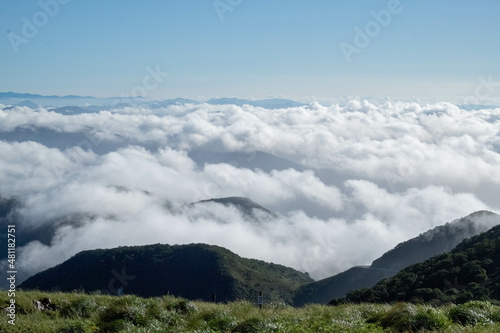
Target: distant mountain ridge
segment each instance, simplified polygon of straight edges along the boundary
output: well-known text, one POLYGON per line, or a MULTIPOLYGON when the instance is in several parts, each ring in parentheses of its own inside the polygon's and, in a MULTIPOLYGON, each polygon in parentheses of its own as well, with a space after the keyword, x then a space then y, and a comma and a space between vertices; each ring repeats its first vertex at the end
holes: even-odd
POLYGON ((26 100, 19 102, 12 106, 4 108, 4 110, 10 110, 15 108, 16 107, 27 107, 31 109, 38 109, 40 106, 37 104, 29 100, 26 100))
POLYGON ((254 213, 254 210, 258 210, 263 212, 267 214, 272 217, 277 217, 276 214, 260 205, 249 199, 244 197, 227 197, 223 198, 217 198, 199 201, 191 205, 195 205, 207 203, 217 203, 222 204, 226 206, 232 206, 240 210, 244 215, 252 217, 257 218, 254 213))
POLYGON ((47 111, 52 111, 58 113, 66 115, 71 115, 87 113, 93 112, 91 110, 84 108, 76 106, 62 106, 64 107, 52 108, 47 111))
POLYGON ((24 99, 37 98, 93 98, 90 96, 67 95, 62 96, 58 95, 44 95, 28 93, 5 92, 4 92, 0 92, 0 98, 20 98, 24 99))
POLYGON ((204 102, 195 101, 191 99, 179 98, 160 100, 150 100, 140 97, 97 97, 89 96, 67 95, 63 96, 55 95, 46 95, 26 93, 6 92, 0 92, 0 101, 5 100, 10 103, 17 104, 22 101, 27 102, 31 105, 55 106, 64 107, 69 106, 62 103, 66 100, 72 105, 79 101, 81 105, 75 106, 92 109, 96 106, 88 104, 93 102, 101 106, 104 104, 111 106, 119 107, 140 105, 149 107, 153 109, 170 106, 171 105, 196 104, 206 103, 213 105, 239 105, 237 106, 248 105, 272 109, 296 107, 306 105, 306 104, 287 99, 278 98, 272 99, 250 100, 235 98, 213 98, 204 102))
POLYGON ((291 303, 293 291, 301 285, 313 281, 308 275, 284 266, 253 259, 243 258, 222 247, 203 244, 171 245, 156 244, 143 246, 123 247, 112 249, 83 251, 61 264, 33 276, 18 286, 23 289, 55 290, 68 291, 83 289, 88 292, 99 291, 106 293, 115 293, 122 287, 125 294, 134 294, 146 297, 161 296, 167 293, 190 299, 210 300, 215 293, 218 301, 232 301, 240 299, 255 301, 259 292, 262 291, 267 301, 291 303))
POLYGON ((236 152, 213 152, 208 150, 198 149, 189 152, 188 155, 201 168, 207 163, 213 164, 226 163, 238 167, 242 167, 252 169, 259 169, 265 172, 270 172, 273 170, 280 170, 293 169, 298 171, 302 171, 306 170, 306 167, 283 158, 267 153, 260 151, 255 151, 250 153, 236 152))
POLYGON ((208 104, 219 105, 239 105, 237 106, 249 105, 258 107, 271 108, 271 109, 276 108, 283 108, 296 107, 306 105, 292 100, 284 99, 276 98, 278 99, 253 100, 248 100, 236 98, 218 98, 216 99, 211 99, 205 102, 208 104))

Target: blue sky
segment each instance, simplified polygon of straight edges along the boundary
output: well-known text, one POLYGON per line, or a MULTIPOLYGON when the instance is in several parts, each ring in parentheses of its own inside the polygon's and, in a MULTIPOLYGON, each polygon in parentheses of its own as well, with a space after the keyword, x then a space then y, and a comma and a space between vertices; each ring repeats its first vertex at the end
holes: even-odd
MULTIPOLYGON (((156 99, 182 97, 204 99, 219 96, 247 98, 282 97, 300 99, 344 96, 379 97, 421 97, 452 98, 472 95, 480 82, 480 77, 491 77, 494 82, 500 82, 500 1, 430 0, 351 1, 303 0, 242 0, 140 1, 52 0, 30 1, 0 0, 0 90, 46 94, 73 94, 103 97, 126 96, 139 93, 149 70, 156 69, 169 74, 158 81, 148 79, 147 97, 156 99), (370 34, 368 43, 355 43, 357 31, 370 34), (381 24, 375 20, 373 13, 389 12, 391 16, 381 24), (358 49, 347 58, 340 45, 348 45, 358 49), (34 32, 25 26, 31 24, 39 31, 34 32)), ((493 97, 500 97, 500 83, 488 93, 493 97)))

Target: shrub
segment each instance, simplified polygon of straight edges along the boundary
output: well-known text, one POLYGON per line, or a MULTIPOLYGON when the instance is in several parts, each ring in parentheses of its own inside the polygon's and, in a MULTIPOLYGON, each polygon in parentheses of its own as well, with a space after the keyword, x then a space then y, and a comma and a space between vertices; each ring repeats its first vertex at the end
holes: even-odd
POLYGON ((368 323, 378 323, 385 329, 394 329, 398 331, 409 331, 432 330, 437 330, 445 328, 449 326, 451 322, 445 314, 429 306, 422 306, 416 307, 415 305, 402 303, 398 303, 385 313, 381 312, 376 312, 365 321, 368 323))
POLYGON ((408 324, 411 320, 412 317, 416 315, 417 311, 414 305, 402 303, 397 304, 393 306, 394 307, 380 317, 380 323, 383 328, 394 328, 398 330, 402 330, 408 328, 408 324))
POLYGON ((410 329, 414 331, 427 330, 436 330, 445 328, 451 325, 451 320, 443 313, 433 308, 424 306, 418 309, 416 315, 412 317, 409 323, 410 329))
POLYGON ((62 327, 57 330, 58 333, 93 333, 98 331, 97 325, 96 327, 94 323, 87 321, 77 321, 79 322, 74 322, 66 325, 62 327))
POLYGON ((167 309, 173 311, 180 313, 184 315, 193 314, 198 312, 198 310, 196 306, 192 303, 191 302, 186 300, 181 299, 167 305, 167 309))
POLYGON ((493 306, 488 302, 472 301, 467 302, 467 303, 455 306, 449 310, 448 315, 451 320, 462 325, 475 325, 481 323, 491 323, 492 319, 496 319, 498 312, 494 311, 493 306))
POLYGON ((237 333, 253 333, 272 332, 273 330, 272 324, 267 322, 262 319, 254 317, 246 320, 241 323, 234 328, 232 332, 237 333))
POLYGON ((97 304, 94 298, 87 297, 81 298, 76 300, 72 302, 67 302, 61 307, 60 312, 61 316, 65 317, 70 318, 78 317, 89 318, 96 313, 101 309, 97 304))
POLYGON ((118 319, 111 321, 102 323, 99 325, 100 331, 98 332, 111 333, 119 332, 123 330, 127 327, 127 321, 123 319, 118 319))
POLYGON ((232 317, 229 316, 225 317, 218 317, 211 320, 207 323, 210 328, 217 331, 223 332, 227 332, 233 329, 237 325, 236 320, 232 317))
POLYGON ((283 302, 271 302, 273 303, 265 304, 264 307, 265 309, 280 310, 284 310, 292 308, 291 306, 283 302))
POLYGON ((208 327, 213 330, 223 332, 227 332, 234 328, 237 324, 236 319, 225 311, 216 310, 212 310, 212 311, 204 313, 201 317, 202 320, 207 323, 208 327))
POLYGON ((120 297, 115 300, 111 305, 102 312, 99 317, 101 322, 104 323, 124 320, 129 322, 135 325, 141 326, 145 325, 147 321, 146 308, 146 304, 138 298, 134 297, 120 297))

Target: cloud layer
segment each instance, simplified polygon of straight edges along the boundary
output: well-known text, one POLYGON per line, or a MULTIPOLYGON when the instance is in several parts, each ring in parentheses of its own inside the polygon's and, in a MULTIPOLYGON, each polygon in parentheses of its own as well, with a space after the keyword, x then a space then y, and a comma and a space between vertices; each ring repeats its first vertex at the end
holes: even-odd
POLYGON ((137 244, 206 242, 223 246, 243 256, 281 263, 308 272, 315 278, 324 278, 356 264, 367 264, 398 243, 433 227, 482 209, 500 211, 497 198, 500 190, 500 109, 466 111, 447 103, 424 105, 413 103, 387 103, 379 105, 354 100, 344 105, 323 106, 315 102, 307 106, 273 110, 245 105, 176 105, 161 109, 125 108, 71 116, 23 107, 0 111, 0 196, 19 198, 23 204, 18 210, 18 223, 28 230, 53 225, 55 232, 50 243, 34 241, 20 248, 19 263, 24 277, 64 261, 81 250, 137 244), (244 196, 279 214, 256 221, 233 208, 214 203, 209 207, 189 204, 206 198, 244 196), (196 151, 212 157, 204 162, 191 158, 196 151), (60 223, 69 216, 78 216, 78 223, 60 223), (280 166, 271 171, 275 156, 282 158, 280 166))

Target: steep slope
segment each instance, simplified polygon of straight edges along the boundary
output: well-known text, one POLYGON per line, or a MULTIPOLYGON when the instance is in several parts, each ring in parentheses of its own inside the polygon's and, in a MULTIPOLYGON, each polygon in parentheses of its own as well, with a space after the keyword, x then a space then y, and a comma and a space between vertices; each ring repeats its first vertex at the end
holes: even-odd
POLYGON ((464 238, 469 238, 487 230, 496 225, 500 224, 500 216, 488 211, 478 211, 458 220, 439 226, 424 233, 415 238, 399 244, 393 249, 387 252, 379 258, 373 261, 371 267, 392 269, 399 270, 410 265, 423 261, 435 255, 449 251, 461 242, 464 238))
POLYGON ((310 303, 326 304, 334 298, 344 297, 350 291, 374 285, 382 279, 393 276, 396 272, 394 271, 366 266, 356 266, 336 275, 308 284, 299 288, 294 298, 294 306, 300 307, 310 303))
POLYGON ((173 246, 157 244, 145 246, 121 247, 115 249, 83 251, 61 264, 33 276, 20 285, 20 288, 29 289, 72 291, 76 289, 83 289, 90 292, 99 290, 106 293, 117 293, 119 288, 123 288, 124 293, 149 297, 163 295, 167 293, 191 299, 211 300, 212 293, 216 293, 218 301, 230 301, 241 299, 256 300, 259 291, 263 291, 267 301, 278 301, 291 302, 292 291, 301 285, 313 281, 308 275, 287 267, 252 259, 242 258, 224 248, 202 244, 178 245, 173 246))
POLYGON ((465 217, 432 229, 414 238, 399 244, 393 249, 389 251, 374 261, 369 268, 355 267, 336 275, 310 284, 302 287, 298 290, 294 298, 294 305, 299 306, 309 303, 328 303, 332 299, 346 296, 348 292, 362 288, 371 287, 384 278, 392 277, 401 269, 415 263, 423 261, 435 255, 451 250, 463 240, 488 230, 494 226, 500 224, 500 216, 487 211, 478 211, 465 217))
POLYGON ((423 262, 407 267, 391 278, 381 281, 374 287, 351 292, 344 299, 332 301, 332 304, 343 302, 389 302, 398 301, 427 302, 431 301, 435 303, 452 302, 462 303, 471 300, 477 300, 500 299, 500 226, 496 226, 486 232, 463 241, 451 251, 434 257, 423 262))

